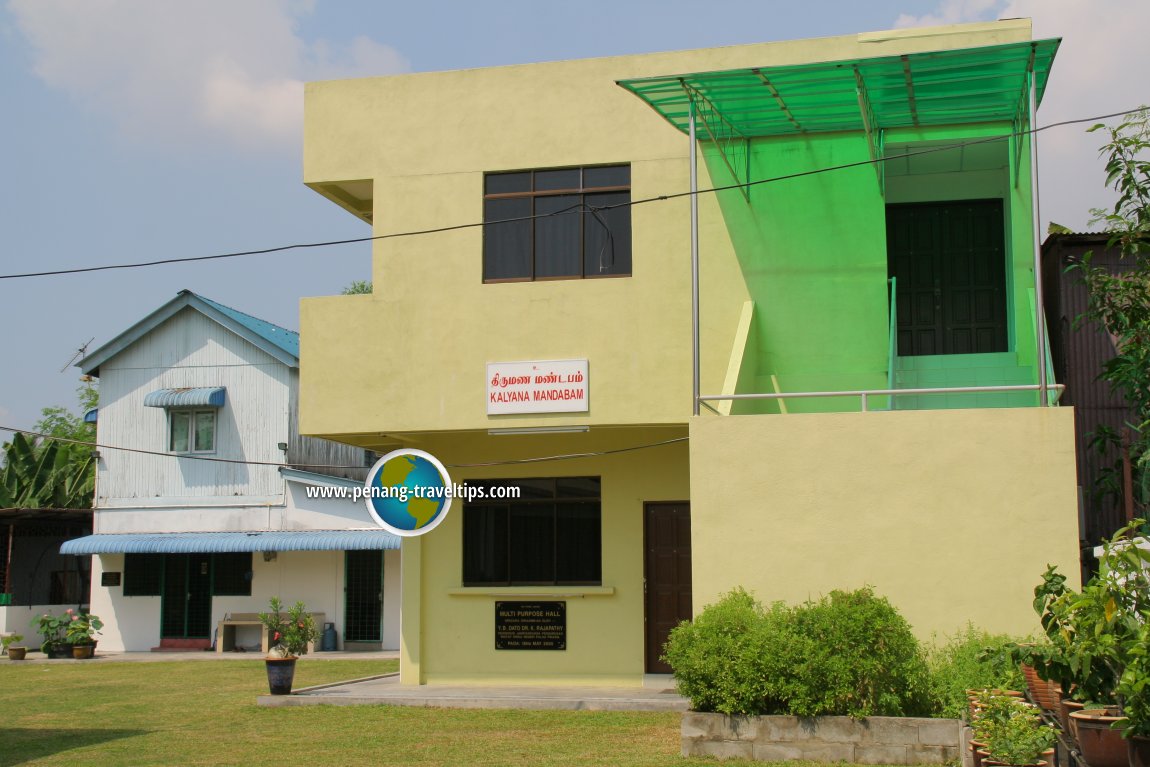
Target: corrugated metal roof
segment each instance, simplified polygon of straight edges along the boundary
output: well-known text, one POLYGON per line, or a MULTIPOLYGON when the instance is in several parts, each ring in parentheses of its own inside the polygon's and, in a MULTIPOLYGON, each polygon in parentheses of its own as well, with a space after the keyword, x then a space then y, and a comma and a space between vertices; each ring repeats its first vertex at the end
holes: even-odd
POLYGON ((224 407, 226 392, 225 387, 197 387, 195 388, 173 388, 156 390, 147 394, 144 400, 144 405, 150 407, 172 408, 183 407, 224 407))
POLYGON ((176 297, 76 363, 88 375, 99 375, 100 366, 187 307, 193 308, 254 345, 289 367, 296 368, 299 363, 299 334, 201 296, 185 289, 180 291, 176 297))
POLYGON ((741 138, 930 125, 946 125, 1011 119, 1025 113, 1029 72, 1036 76, 1036 98, 1040 104, 1060 38, 991 46, 783 66, 769 66, 621 80, 617 84, 636 94, 679 130, 687 132, 692 103, 714 113, 741 138))
POLYGON ((275 551, 338 551, 361 550, 394 550, 400 548, 400 538, 382 529, 347 530, 169 533, 95 534, 64 542, 59 550, 61 554, 78 555, 124 553, 213 553, 275 551))
POLYGON ((201 300, 229 317, 252 332, 276 346, 292 356, 298 359, 299 355, 299 333, 284 328, 214 301, 198 294, 194 294, 201 300))

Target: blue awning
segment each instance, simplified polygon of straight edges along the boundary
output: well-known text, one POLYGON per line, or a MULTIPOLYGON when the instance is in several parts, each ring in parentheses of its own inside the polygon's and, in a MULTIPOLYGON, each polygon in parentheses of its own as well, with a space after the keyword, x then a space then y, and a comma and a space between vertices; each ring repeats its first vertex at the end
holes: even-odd
POLYGON ((126 553, 222 553, 226 552, 396 550, 400 548, 400 538, 382 529, 352 530, 169 533, 95 534, 63 542, 60 549, 60 554, 75 555, 126 553))
POLYGON ((83 418, 83 422, 88 423, 97 423, 98 417, 98 408, 92 408, 85 413, 83 418))
POLYGON ((151 392, 145 396, 144 405, 150 407, 172 408, 187 407, 223 407, 225 400, 225 387, 201 387, 199 388, 177 388, 163 389, 151 392))

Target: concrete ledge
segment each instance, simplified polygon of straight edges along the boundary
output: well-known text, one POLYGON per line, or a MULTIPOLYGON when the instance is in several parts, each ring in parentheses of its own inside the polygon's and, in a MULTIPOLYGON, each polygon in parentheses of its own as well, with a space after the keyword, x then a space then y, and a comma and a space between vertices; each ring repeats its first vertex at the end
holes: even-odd
POLYGON ((848 717, 816 717, 772 716, 750 717, 688 711, 683 714, 681 722, 681 748, 683 756, 709 756, 721 758, 752 758, 759 761, 806 760, 824 762, 847 762, 861 764, 943 764, 957 761, 961 753, 962 724, 960 720, 918 718, 876 717, 855 720, 848 717))

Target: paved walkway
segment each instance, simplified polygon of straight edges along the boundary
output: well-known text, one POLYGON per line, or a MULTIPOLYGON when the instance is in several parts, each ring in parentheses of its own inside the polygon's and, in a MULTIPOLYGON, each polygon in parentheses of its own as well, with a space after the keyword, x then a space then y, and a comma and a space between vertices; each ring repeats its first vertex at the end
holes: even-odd
MULTIPOLYGON (((38 651, 29 651, 24 661, 15 662, 4 659, 3 663, 80 663, 87 664, 111 662, 155 662, 190 661, 264 660, 263 652, 227 652, 218 654, 213 651, 142 652, 105 652, 98 649, 93 659, 84 660, 64 659, 48 659, 46 655, 38 651)), ((308 661, 317 660, 367 660, 398 659, 399 651, 351 651, 315 652, 306 656, 308 661)))
POLYGON ((290 696, 259 696, 258 703, 263 706, 338 705, 390 705, 459 708, 496 708, 625 711, 686 711, 689 704, 671 688, 669 678, 656 680, 654 685, 641 688, 567 686, 563 687, 497 686, 400 685, 397 673, 376 677, 297 690, 290 696))

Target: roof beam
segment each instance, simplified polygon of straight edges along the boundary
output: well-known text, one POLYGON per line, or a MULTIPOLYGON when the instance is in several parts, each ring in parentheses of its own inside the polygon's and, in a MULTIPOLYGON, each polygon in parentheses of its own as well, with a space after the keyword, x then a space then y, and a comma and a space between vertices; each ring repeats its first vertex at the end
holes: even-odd
POLYGON ((702 92, 683 81, 682 86, 695 108, 696 116, 713 144, 719 149, 720 156, 733 178, 740 183, 739 190, 749 203, 750 162, 749 141, 702 92), (736 170, 736 165, 743 165, 743 171, 736 170), (738 155, 742 154, 741 163, 738 155))
POLYGON ((853 68, 856 84, 856 92, 860 111, 867 140, 870 157, 875 170, 880 189, 884 191, 884 176, 881 158, 882 132, 877 123, 863 76, 857 63, 853 68))
POLYGON ((798 132, 805 132, 800 123, 796 119, 777 89, 760 69, 756 68, 751 70, 762 82, 767 88, 769 92, 781 110, 798 132))
POLYGON ((900 57, 903 65, 904 78, 906 85, 909 109, 914 127, 919 127, 919 121, 916 104, 913 79, 910 64, 909 57, 905 54, 900 57))

